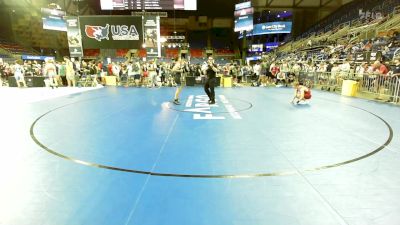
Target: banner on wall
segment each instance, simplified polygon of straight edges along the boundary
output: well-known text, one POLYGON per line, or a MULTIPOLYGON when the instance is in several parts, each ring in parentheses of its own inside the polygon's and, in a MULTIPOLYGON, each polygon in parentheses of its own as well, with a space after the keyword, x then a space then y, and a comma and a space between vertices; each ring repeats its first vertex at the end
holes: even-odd
POLYGON ((367 60, 367 54, 364 52, 359 52, 361 53, 356 53, 354 56, 355 61, 358 62, 363 62, 367 60))
POLYGON ((83 45, 84 48, 99 49, 136 49, 140 48, 143 42, 142 21, 142 17, 128 16, 81 16, 79 19, 83 45))
POLYGON ((354 58, 355 61, 358 62, 368 62, 372 63, 376 61, 377 60, 381 60, 382 56, 382 53, 379 51, 374 51, 370 52, 365 52, 355 53, 354 58))
POLYGON ((251 34, 256 35, 270 34, 281 33, 291 33, 292 26, 292 22, 270 22, 268 23, 256 24, 254 27, 253 33, 251 34))
POLYGON ((378 60, 381 60, 382 56, 382 52, 378 51, 379 52, 373 51, 371 52, 369 52, 369 61, 372 63, 378 60))
POLYGON ((143 27, 144 31, 143 33, 146 47, 147 57, 161 57, 161 53, 160 32, 160 17, 156 16, 145 16, 143 22, 143 27))
MULTIPOLYGON (((257 24, 254 25, 253 30, 252 32, 248 32, 246 36, 249 37, 249 36, 253 36, 269 34, 274 34, 287 33, 285 34, 291 33, 292 27, 292 22, 285 21, 287 22, 272 22, 257 24)), ((239 39, 243 38, 243 34, 242 32, 239 36, 239 39)))
POLYGON ((56 58, 53 56, 45 56, 29 55, 22 55, 21 58, 23 60, 31 60, 46 61, 50 59, 54 60, 56 58))
POLYGON ((72 17, 70 16, 65 18, 66 23, 67 27, 67 35, 69 48, 70 56, 71 58, 78 57, 83 57, 82 38, 80 31, 79 22, 79 21, 78 17, 72 17))

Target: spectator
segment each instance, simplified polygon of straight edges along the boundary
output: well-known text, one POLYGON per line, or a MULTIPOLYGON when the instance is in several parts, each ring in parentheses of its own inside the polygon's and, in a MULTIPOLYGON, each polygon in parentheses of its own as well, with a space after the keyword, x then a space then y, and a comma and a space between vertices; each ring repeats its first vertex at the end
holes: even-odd
POLYGON ((400 74, 400 60, 398 59, 397 58, 394 62, 395 64, 392 68, 391 70, 393 74, 399 76, 400 74))
POLYGON ((379 61, 375 61, 373 65, 374 73, 377 74, 381 75, 385 75, 389 72, 387 67, 379 61))
POLYGON ((368 40, 366 44, 363 46, 363 50, 367 51, 371 51, 372 47, 372 45, 371 41, 368 40))
POLYGON ((18 87, 22 87, 21 86, 20 82, 21 83, 23 84, 23 87, 27 87, 24 77, 24 73, 25 73, 24 69, 22 65, 22 60, 16 60, 14 65, 12 67, 12 71, 14 74, 15 79, 18 87))
POLYGON ((255 77, 255 81, 256 81, 258 82, 260 77, 261 71, 261 66, 259 61, 257 61, 257 63, 253 66, 253 70, 255 77))
POLYGON ((63 86, 64 84, 63 80, 65 80, 65 63, 63 62, 59 62, 56 64, 57 70, 57 76, 56 74, 57 81, 59 86, 63 86))
POLYGON ((74 64, 68 57, 64 57, 65 64, 66 68, 66 77, 68 85, 68 87, 75 87, 76 85, 75 75, 74 64))
POLYGON ((56 71, 56 67, 53 60, 51 59, 47 61, 44 68, 44 74, 48 79, 50 83, 50 87, 54 89, 54 87, 58 87, 58 82, 56 77, 57 73, 56 71))
POLYGON ((362 63, 356 67, 355 74, 355 75, 357 79, 358 80, 362 80, 364 75, 367 71, 368 67, 367 63, 364 62, 362 63))

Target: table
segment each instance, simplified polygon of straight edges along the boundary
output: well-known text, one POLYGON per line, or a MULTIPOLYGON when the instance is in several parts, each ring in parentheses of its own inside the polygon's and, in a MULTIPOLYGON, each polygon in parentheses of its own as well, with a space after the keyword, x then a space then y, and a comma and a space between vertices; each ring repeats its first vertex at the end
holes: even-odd
MULTIPOLYGON (((44 83, 45 77, 43 76, 25 76, 24 78, 27 85, 27 87, 45 87, 45 81, 44 83)), ((8 81, 9 87, 17 87, 17 84, 14 76, 10 76, 9 78, 8 76, 8 81)))

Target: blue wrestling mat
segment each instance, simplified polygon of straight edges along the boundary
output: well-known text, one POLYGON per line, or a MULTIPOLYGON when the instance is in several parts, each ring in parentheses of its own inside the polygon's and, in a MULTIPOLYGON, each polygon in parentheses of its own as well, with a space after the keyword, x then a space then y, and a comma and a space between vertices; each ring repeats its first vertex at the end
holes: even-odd
POLYGON ((8 197, 2 207, 8 208, 0 224, 31 224, 190 225, 280 225, 397 224, 399 217, 400 205, 394 202, 400 197, 399 135, 400 127, 400 107, 315 91, 310 102, 298 105, 290 104, 294 90, 289 88, 216 88, 216 105, 210 105, 201 87, 183 88, 180 106, 171 102, 175 88, 150 89, 140 88, 107 88, 29 104, 2 113, 4 117, 16 113, 20 119, 13 130, 3 131, 10 136, 0 146, 7 153, 2 159, 22 157, 24 163, 12 166, 13 175, 16 189, 3 189, 0 194, 8 197))

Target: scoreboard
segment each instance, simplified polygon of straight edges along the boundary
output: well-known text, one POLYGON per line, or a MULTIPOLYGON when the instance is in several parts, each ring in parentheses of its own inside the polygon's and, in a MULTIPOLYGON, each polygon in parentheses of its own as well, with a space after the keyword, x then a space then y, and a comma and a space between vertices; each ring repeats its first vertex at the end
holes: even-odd
POLYGON ((175 10, 197 10, 197 0, 100 0, 102 10, 175 10))

